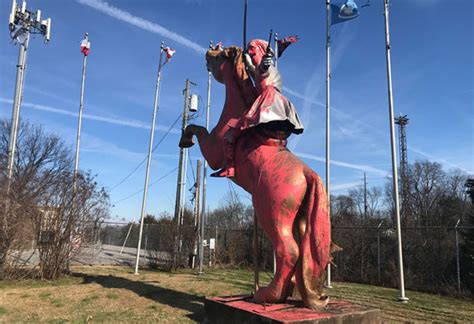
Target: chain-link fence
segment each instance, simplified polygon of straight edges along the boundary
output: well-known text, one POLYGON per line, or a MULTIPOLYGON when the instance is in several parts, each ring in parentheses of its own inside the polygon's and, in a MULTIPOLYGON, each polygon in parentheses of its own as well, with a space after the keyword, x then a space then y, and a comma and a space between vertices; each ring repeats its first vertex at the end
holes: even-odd
MULTIPOLYGON (((463 274, 459 260, 459 245, 463 241, 455 236, 467 227, 452 228, 444 227, 402 227, 402 235, 405 277, 405 284, 408 289, 431 291, 455 292, 463 289, 461 279, 468 274, 463 274)), ((333 242, 344 249, 334 254, 334 265, 332 275, 334 280, 358 282, 393 287, 398 287, 397 237, 395 229, 381 226, 359 226, 343 227, 339 226, 332 229, 333 242)), ((198 263, 198 234, 194 226, 181 226, 178 240, 176 224, 171 221, 160 224, 144 224, 140 264, 168 270, 174 267, 196 267, 198 263)), ((139 223, 104 223, 93 228, 92 241, 83 242, 82 250, 75 261, 79 263, 104 264, 134 264, 136 256, 139 233, 139 223)), ((204 266, 227 265, 250 267, 253 261, 253 227, 237 229, 226 229, 206 226, 204 238, 204 257, 203 262, 204 266)), ((271 244, 259 227, 257 252, 260 270, 273 270, 273 253, 271 244)))

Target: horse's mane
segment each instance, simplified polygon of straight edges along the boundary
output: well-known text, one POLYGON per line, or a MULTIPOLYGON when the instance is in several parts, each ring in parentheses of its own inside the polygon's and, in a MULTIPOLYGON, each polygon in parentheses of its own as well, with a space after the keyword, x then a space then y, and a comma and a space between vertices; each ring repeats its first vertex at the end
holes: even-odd
POLYGON ((230 46, 223 50, 223 57, 233 62, 234 81, 235 80, 241 92, 244 101, 246 105, 246 107, 250 107, 254 102, 257 96, 255 88, 246 70, 243 56, 243 52, 242 48, 235 46, 230 46))

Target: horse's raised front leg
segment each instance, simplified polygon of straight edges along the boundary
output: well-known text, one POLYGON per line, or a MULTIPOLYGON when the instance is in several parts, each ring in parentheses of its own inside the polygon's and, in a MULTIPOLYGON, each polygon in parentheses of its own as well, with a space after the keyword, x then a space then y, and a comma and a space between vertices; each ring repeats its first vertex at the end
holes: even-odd
POLYGON ((223 161, 223 149, 218 140, 213 130, 210 134, 205 127, 191 124, 186 127, 186 128, 181 137, 179 144, 180 148, 188 148, 194 145, 194 141, 193 137, 196 136, 202 153, 204 157, 207 161, 209 165, 212 169, 218 169, 222 167, 223 161))

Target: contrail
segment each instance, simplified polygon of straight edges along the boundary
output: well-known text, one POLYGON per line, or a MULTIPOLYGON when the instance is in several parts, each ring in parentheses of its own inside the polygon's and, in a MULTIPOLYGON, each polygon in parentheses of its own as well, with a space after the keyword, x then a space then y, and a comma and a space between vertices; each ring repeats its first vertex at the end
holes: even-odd
POLYGON ((349 189, 356 187, 361 186, 361 182, 359 181, 355 182, 353 182, 340 184, 332 186, 331 187, 331 191, 339 191, 349 189))
POLYGON ((459 169, 464 172, 468 174, 473 174, 474 170, 468 170, 456 164, 450 162, 442 158, 439 158, 413 147, 409 145, 408 146, 409 150, 419 154, 428 158, 429 159, 440 163, 453 168, 459 169))
MULTIPOLYGON (((387 176, 390 174, 386 171, 381 169, 375 168, 371 166, 358 164, 354 164, 341 161, 333 160, 331 158, 331 164, 336 165, 342 167, 348 168, 365 171, 368 172, 376 173, 383 176, 387 176)), ((321 162, 325 162, 326 160, 325 158, 318 156, 310 154, 296 152, 292 152, 301 158, 305 158, 321 162)))
POLYGON ((99 0, 77 0, 78 3, 88 6, 107 15, 142 29, 162 36, 172 40, 195 51, 201 55, 205 53, 207 49, 192 41, 160 25, 137 16, 135 16, 128 12, 111 5, 105 1, 99 0))
MULTIPOLYGON (((149 129, 152 127, 147 124, 140 121, 129 119, 121 119, 101 116, 89 114, 84 114, 83 117, 85 119, 117 125, 137 128, 144 129, 149 129)), ((64 115, 72 117, 78 117, 78 113, 73 112, 53 107, 30 103, 28 102, 23 102, 22 105, 24 107, 64 115)), ((156 129, 164 132, 168 131, 168 127, 161 125, 156 125, 156 129)), ((0 102, 5 103, 11 104, 14 102, 10 99, 0 97, 0 102)), ((172 129, 169 133, 176 134, 181 134, 181 131, 177 129, 172 129)))

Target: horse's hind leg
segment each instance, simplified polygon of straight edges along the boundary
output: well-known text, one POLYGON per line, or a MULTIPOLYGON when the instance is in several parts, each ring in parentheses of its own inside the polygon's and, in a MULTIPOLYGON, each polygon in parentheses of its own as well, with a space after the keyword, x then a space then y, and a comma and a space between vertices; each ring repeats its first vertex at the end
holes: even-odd
MULTIPOLYGON (((254 297, 254 300, 261 303, 266 302, 270 303, 284 301, 288 294, 292 276, 295 273, 296 265, 299 255, 299 247, 293 236, 293 225, 307 186, 291 186, 287 188, 280 188, 281 196, 263 197, 262 192, 258 198, 254 198, 254 204, 259 222, 270 239, 274 248, 276 260, 276 270, 274 278, 269 285, 258 290, 254 297)), ((286 185, 280 184, 284 187, 286 185)))

